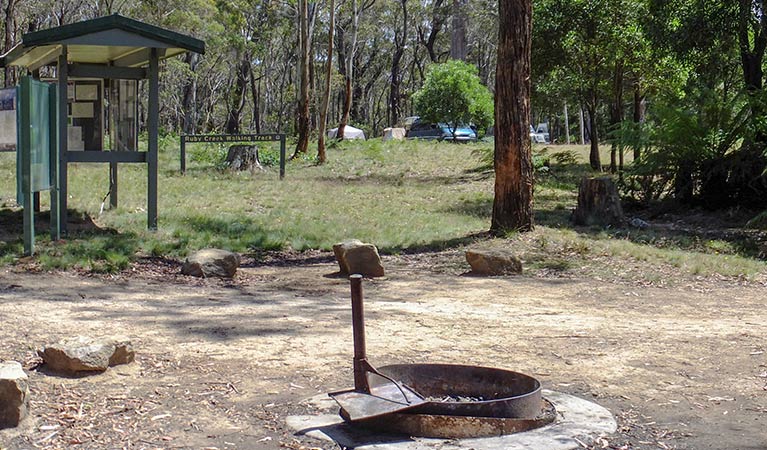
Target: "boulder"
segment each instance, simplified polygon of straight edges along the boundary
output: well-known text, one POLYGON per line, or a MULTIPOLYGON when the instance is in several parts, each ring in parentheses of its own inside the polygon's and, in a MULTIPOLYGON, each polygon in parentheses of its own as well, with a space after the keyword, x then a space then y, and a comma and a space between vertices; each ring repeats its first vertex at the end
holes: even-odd
POLYGON ((85 372, 102 372, 111 366, 130 363, 134 360, 135 353, 129 340, 112 338, 96 339, 83 336, 79 336, 62 342, 47 345, 37 351, 39 356, 43 358, 46 365, 51 371, 66 374, 77 374, 85 372))
POLYGON ((202 249, 187 257, 181 269, 182 274, 200 277, 211 277, 230 278, 234 276, 240 264, 240 258, 239 254, 220 249, 202 249))
POLYGON ((520 259, 507 251, 498 249, 488 250, 475 250, 467 250, 465 254, 467 261, 471 267, 473 273, 479 275, 500 275, 522 273, 522 263, 520 259))
POLYGON ((382 141, 396 140, 404 140, 406 136, 406 132, 405 128, 385 128, 383 132, 382 141))
POLYGON ((18 426, 20 422, 24 419, 27 413, 28 403, 28 377, 22 368, 20 363, 13 361, 0 363, 0 428, 13 427, 18 426))
POLYGON ((384 271, 378 251, 374 245, 362 242, 358 240, 348 240, 332 246, 336 258, 339 264, 340 272, 344 274, 360 274, 367 277, 380 277, 384 276, 384 271))

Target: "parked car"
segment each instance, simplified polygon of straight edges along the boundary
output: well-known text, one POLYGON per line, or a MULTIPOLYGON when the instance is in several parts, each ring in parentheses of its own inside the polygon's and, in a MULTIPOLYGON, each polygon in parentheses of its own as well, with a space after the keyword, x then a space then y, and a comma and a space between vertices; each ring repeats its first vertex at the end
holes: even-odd
POLYGON ((532 143, 544 144, 548 144, 548 133, 538 133, 532 125, 530 125, 530 138, 532 143))
POLYGON ((545 143, 549 144, 550 142, 550 136, 548 128, 548 123, 539 123, 536 128, 536 133, 543 135, 543 137, 545 141, 545 143))
POLYGON ((476 142, 477 138, 477 134, 471 127, 464 125, 459 125, 453 133, 450 127, 444 123, 428 123, 416 120, 411 126, 406 135, 408 139, 450 140, 455 139, 456 142, 476 142))

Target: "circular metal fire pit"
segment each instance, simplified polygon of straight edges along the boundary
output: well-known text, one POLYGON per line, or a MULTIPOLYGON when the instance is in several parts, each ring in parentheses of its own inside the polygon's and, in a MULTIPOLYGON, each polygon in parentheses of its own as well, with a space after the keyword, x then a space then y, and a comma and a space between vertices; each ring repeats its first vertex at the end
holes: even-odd
POLYGON ((553 406, 542 399, 540 382, 530 376, 507 370, 476 366, 445 364, 411 364, 391 365, 376 369, 368 362, 366 353, 361 275, 351 275, 352 318, 354 346, 354 389, 328 393, 341 406, 340 415, 346 421, 353 424, 408 434, 414 436, 454 438, 495 436, 537 428, 553 421, 556 415, 553 406))
MULTIPOLYGON (((447 364, 402 364, 380 367, 379 372, 399 381, 424 397, 427 402, 403 411, 354 422, 366 427, 424 437, 456 438, 498 436, 537 428, 552 422, 556 416, 553 406, 542 398, 540 383, 535 378, 516 372, 494 368, 447 364)), ((371 377, 371 387, 377 383, 377 377, 371 377)))

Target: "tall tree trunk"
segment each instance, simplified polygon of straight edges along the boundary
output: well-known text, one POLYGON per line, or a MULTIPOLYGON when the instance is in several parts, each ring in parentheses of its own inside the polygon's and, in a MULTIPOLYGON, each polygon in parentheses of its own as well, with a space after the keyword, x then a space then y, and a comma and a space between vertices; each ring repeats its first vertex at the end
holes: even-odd
POLYGON ((585 145, 585 127, 583 113, 583 108, 582 105, 579 109, 579 121, 580 141, 580 145, 585 145))
POLYGON ((455 59, 465 61, 467 56, 467 9, 466 0, 453 0, 452 11, 452 25, 451 40, 450 55, 451 59, 455 59))
MULTIPOLYGON (((646 106, 645 97, 641 92, 641 80, 636 80, 634 84, 633 101, 633 119, 634 125, 638 132, 645 119, 646 106)), ((634 145, 633 152, 633 160, 635 161, 639 159, 641 155, 640 145, 638 143, 634 145)))
POLYGON ((422 44, 426 47, 430 60, 434 63, 438 63, 438 57, 435 51, 434 47, 440 31, 441 31, 446 19, 446 14, 443 5, 444 0, 434 0, 432 7, 432 22, 428 37, 424 41, 422 38, 422 44))
POLYGON ((401 35, 395 34, 394 38, 395 48, 392 60, 390 75, 390 82, 389 99, 387 109, 388 112, 387 117, 390 127, 399 121, 401 109, 400 104, 401 92, 400 94, 401 80, 401 60, 404 54, 407 37, 408 14, 407 5, 407 0, 400 0, 402 11, 402 22, 401 35))
POLYGON ((318 143, 318 155, 317 157, 318 163, 323 164, 326 162, 326 155, 325 140, 327 120, 331 90, 332 61, 333 57, 333 49, 335 22, 335 4, 334 0, 330 0, 329 4, 330 14, 330 19, 328 35, 328 41, 327 60, 325 78, 325 86, 320 115, 318 143))
POLYGON ((182 98, 183 118, 183 131, 187 134, 195 134, 197 127, 197 100, 196 96, 197 90, 197 77, 196 70, 199 59, 199 54, 192 52, 187 52, 184 59, 189 66, 192 75, 183 88, 182 98))
POLYGON ((253 108, 253 113, 251 123, 251 129, 254 129, 256 134, 261 134, 261 118, 260 97, 259 88, 261 81, 260 81, 262 77, 256 78, 251 64, 250 69, 250 83, 253 108))
POLYGON ((587 106, 587 111, 589 118, 590 151, 589 161, 592 169, 596 171, 601 171, 601 159, 599 151, 599 147, 596 112, 596 99, 592 98, 592 103, 587 106))
POLYGON ((309 53, 310 51, 308 43, 309 35, 308 30, 309 26, 308 5, 308 0, 298 0, 299 28, 299 62, 298 66, 299 72, 298 76, 299 80, 298 113, 297 116, 298 139, 293 158, 308 151, 310 113, 309 108, 309 53))
POLYGON ((495 193, 492 216, 491 233, 500 234, 510 230, 530 231, 533 227, 533 170, 529 132, 530 100, 532 9, 531 0, 501 0, 499 4, 499 29, 495 92, 495 152, 494 156, 495 178, 495 193))
POLYGON ((352 22, 351 20, 352 30, 348 53, 345 54, 346 60, 346 64, 344 69, 345 81, 344 100, 342 116, 339 124, 336 139, 343 140, 345 136, 345 128, 349 121, 350 113, 352 106, 353 91, 352 86, 354 75, 354 60, 356 52, 360 11, 358 0, 352 0, 352 22))
POLYGON ((247 86, 248 76, 250 72, 250 59, 247 52, 244 52, 242 57, 237 66, 236 81, 230 101, 230 105, 226 125, 226 133, 231 134, 238 134, 241 130, 241 115, 245 102, 245 91, 247 86))
MULTIPOLYGON (((615 132, 620 125, 623 119, 623 86, 624 74, 622 61, 616 60, 614 69, 613 80, 613 88, 612 92, 613 96, 610 109, 610 131, 615 132)), ((615 174, 618 170, 618 160, 617 162, 618 145, 617 141, 614 137, 610 137, 611 145, 611 153, 610 172, 615 174)), ((623 168, 621 163, 620 170, 622 171, 623 168)))
MULTIPOLYGON (((14 45, 15 17, 15 7, 18 0, 7 0, 5 11, 4 29, 4 48, 7 53, 14 45)), ((15 72, 13 68, 7 65, 4 70, 4 83, 5 87, 10 87, 15 85, 16 81, 14 77, 15 72)))
POLYGON ((567 103, 565 100, 564 105, 564 121, 566 142, 565 142, 568 146, 570 143, 570 138, 569 119, 567 103))

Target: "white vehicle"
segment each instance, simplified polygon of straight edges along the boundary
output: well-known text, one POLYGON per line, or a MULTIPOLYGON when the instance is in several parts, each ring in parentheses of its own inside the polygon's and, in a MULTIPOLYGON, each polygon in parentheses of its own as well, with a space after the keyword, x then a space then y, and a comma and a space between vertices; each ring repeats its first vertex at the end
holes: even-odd
POLYGON ((548 133, 541 133, 537 132, 531 124, 530 126, 530 138, 532 143, 541 144, 548 144, 549 137, 548 133))

